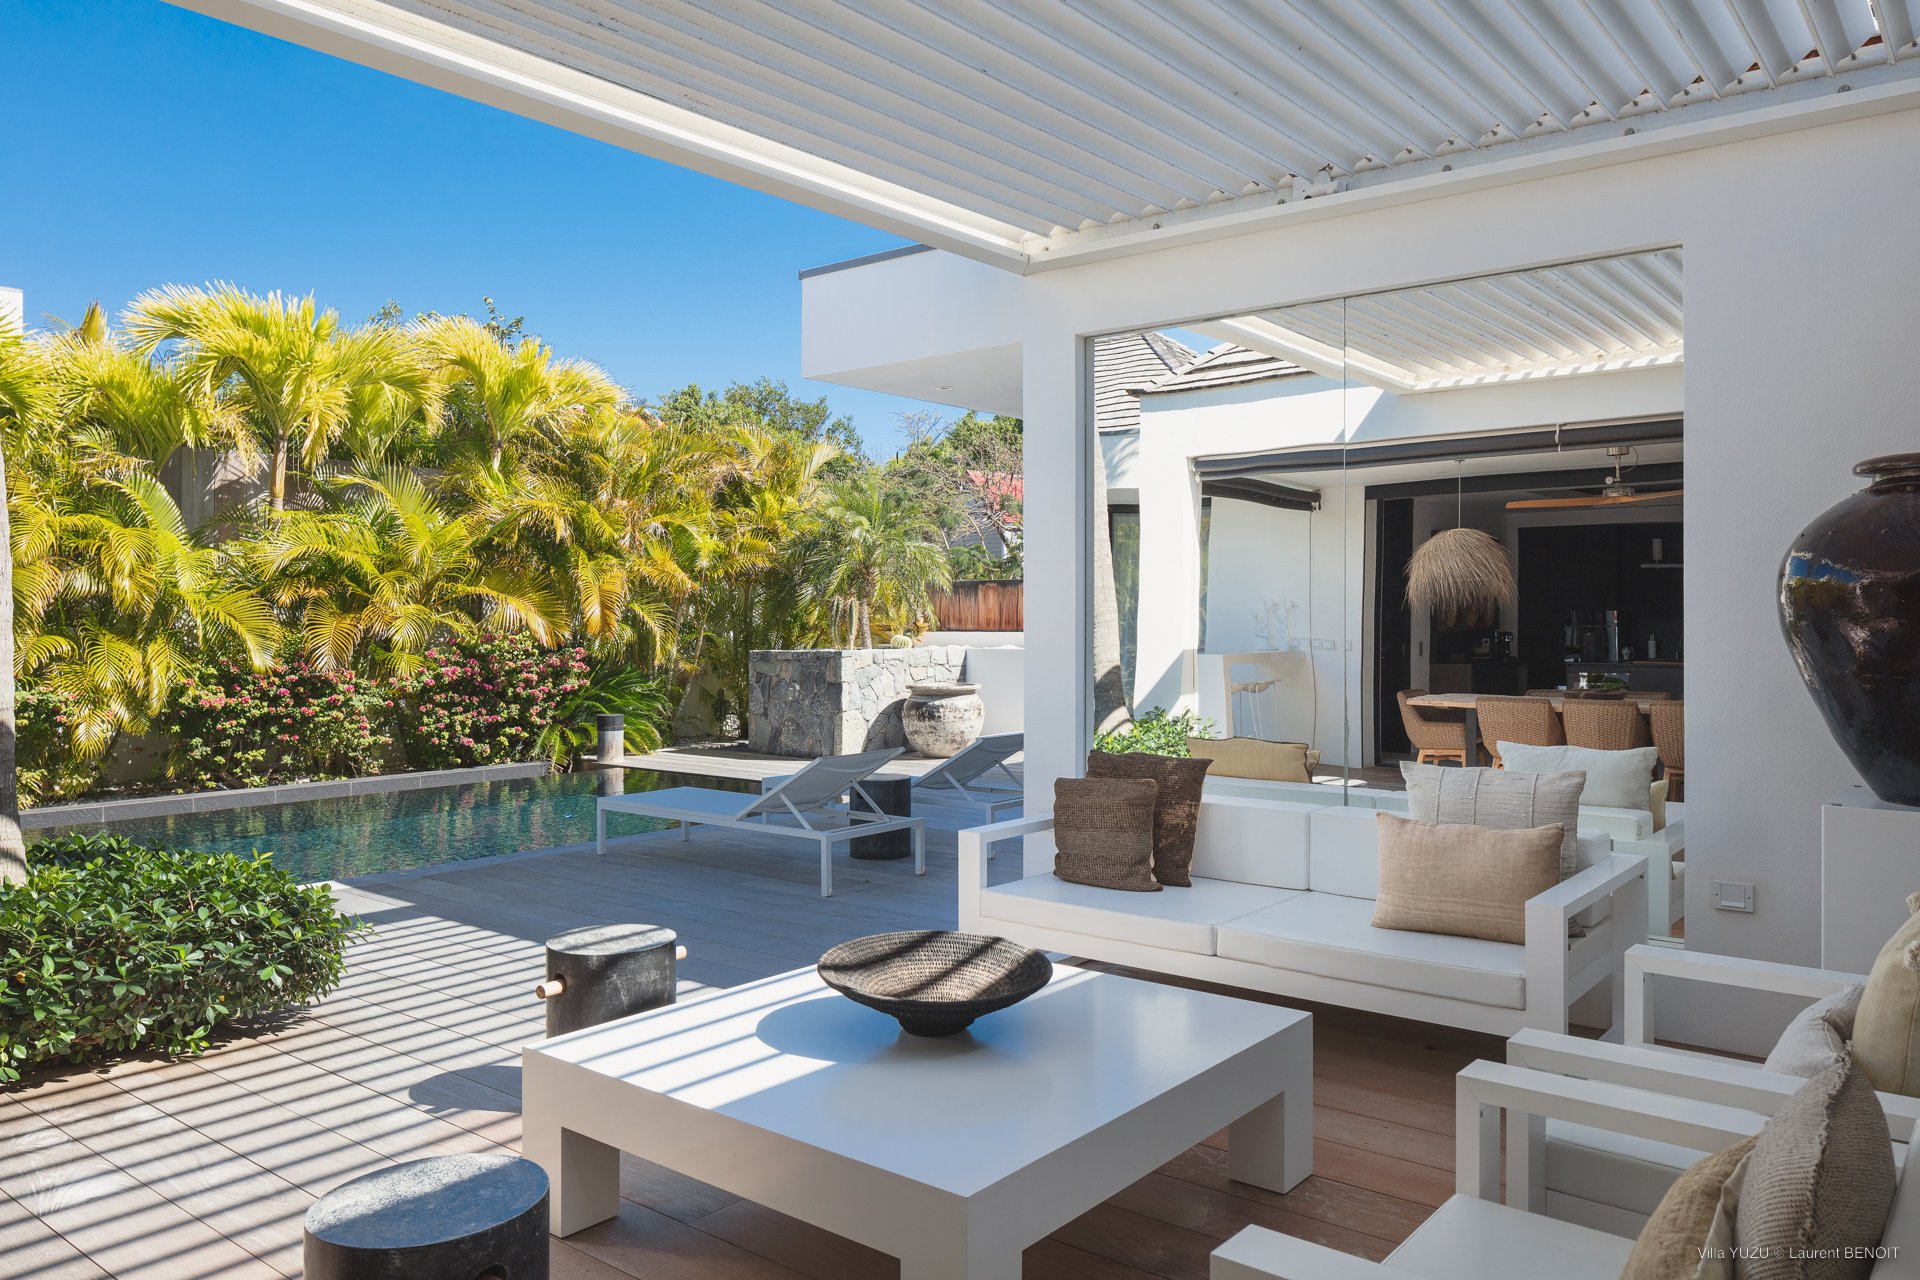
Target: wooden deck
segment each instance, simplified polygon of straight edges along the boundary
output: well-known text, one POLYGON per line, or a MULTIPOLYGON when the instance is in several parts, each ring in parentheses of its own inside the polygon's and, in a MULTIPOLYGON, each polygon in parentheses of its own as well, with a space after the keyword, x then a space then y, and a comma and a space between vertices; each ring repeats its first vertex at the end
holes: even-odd
MULTIPOLYGON (((817 862, 794 845, 701 831, 690 844, 667 832, 620 841, 603 861, 588 851, 502 859, 354 881, 341 894, 377 931, 353 948, 346 984, 319 1006, 237 1037, 196 1061, 127 1061, 104 1071, 43 1074, 0 1097, 0 1279, 119 1278, 175 1280, 301 1275, 301 1219, 312 1199, 339 1182, 388 1163, 434 1153, 515 1149, 519 1136, 519 1045, 542 1034, 542 1009, 532 995, 547 935, 586 923, 641 919, 675 927, 691 954, 680 970, 685 987, 733 984, 812 963, 828 945, 863 933, 898 927, 952 927, 955 915, 954 830, 979 820, 973 811, 931 812, 929 874, 916 880, 908 862, 841 862, 832 899, 817 897, 817 862)), ((1205 1280, 1209 1251, 1246 1224, 1258 1223, 1377 1259, 1452 1191, 1453 1074, 1474 1057, 1499 1056, 1497 1040, 1316 1009, 1316 1175, 1285 1197, 1228 1180, 1221 1136, 1193 1148, 1026 1252, 1027 1278, 1205 1280)), ((564 1280, 878 1280, 898 1274, 891 1258, 629 1157, 620 1218, 553 1244, 553 1275, 564 1280)))

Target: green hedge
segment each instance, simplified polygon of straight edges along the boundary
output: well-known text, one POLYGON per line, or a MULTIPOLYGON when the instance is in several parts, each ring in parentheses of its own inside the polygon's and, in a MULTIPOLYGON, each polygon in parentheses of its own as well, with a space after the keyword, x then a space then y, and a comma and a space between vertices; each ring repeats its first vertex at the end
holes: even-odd
POLYGON ((1122 729, 1098 736, 1094 745, 1096 751, 1118 754, 1137 752, 1184 758, 1190 756, 1189 737, 1212 737, 1213 723, 1190 712, 1171 715, 1164 708, 1156 707, 1122 729))
POLYGON ((344 946, 364 926, 339 912, 326 886, 302 886, 266 857, 146 847, 118 837, 66 835, 30 847, 28 879, 0 886, 0 1081, 13 1080, 36 1064, 62 1059, 76 1061, 139 1050, 171 1054, 197 1054, 220 1023, 314 1000, 336 988, 344 973, 344 946))

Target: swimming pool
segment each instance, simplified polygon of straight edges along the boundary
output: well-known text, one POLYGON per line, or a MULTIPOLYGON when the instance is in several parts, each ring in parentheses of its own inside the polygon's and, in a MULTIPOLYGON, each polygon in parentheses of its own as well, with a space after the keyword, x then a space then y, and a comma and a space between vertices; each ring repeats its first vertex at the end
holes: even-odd
MULTIPOLYGON (((631 769, 563 774, 172 815, 64 828, 108 832, 145 844, 231 852, 265 851, 303 881, 345 878, 592 841, 595 835, 595 800, 599 795, 651 791, 682 784, 739 792, 757 791, 758 784, 744 780, 667 774, 631 769)), ((670 826, 664 821, 623 815, 618 830, 621 836, 670 826)), ((56 834, 48 830, 30 833, 30 839, 56 834)))

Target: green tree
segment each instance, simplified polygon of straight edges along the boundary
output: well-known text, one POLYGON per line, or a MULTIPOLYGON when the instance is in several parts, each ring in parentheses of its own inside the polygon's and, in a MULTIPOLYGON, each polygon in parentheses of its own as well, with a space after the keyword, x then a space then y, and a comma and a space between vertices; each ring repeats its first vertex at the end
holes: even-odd
POLYGON ((168 286, 141 295, 127 312, 126 326, 138 352, 164 355, 171 369, 205 399, 221 398, 243 418, 253 438, 270 456, 268 488, 272 510, 284 510, 293 455, 309 470, 319 465, 356 417, 377 411, 396 418, 414 411, 434 412, 435 385, 407 333, 382 324, 343 329, 336 311, 318 309, 312 296, 253 295, 225 282, 199 288, 168 286))
MULTIPOLYGON (((13 557, 9 553, 0 565, 0 884, 26 878, 25 850, 19 815, 15 669, 13 557)), ((12 326, 0 325, 0 442, 0 493, 8 492, 5 457, 14 442, 44 419, 47 409, 45 372, 37 353, 12 326)), ((0 547, 11 548, 8 502, 0 502, 0 547)))
POLYGON ((424 319, 414 333, 421 357, 434 369, 446 388, 450 410, 449 432, 457 443, 468 443, 497 472, 511 449, 520 454, 553 444, 569 425, 617 405, 621 392, 602 370, 584 361, 558 359, 551 348, 533 339, 514 342, 497 322, 483 324, 465 316, 424 319))
POLYGON ((872 647, 875 619, 896 633, 931 612, 931 590, 949 585, 951 576, 945 555, 921 511, 904 495, 890 488, 878 474, 867 472, 838 485, 827 502, 811 548, 812 582, 819 597, 831 603, 837 640, 841 624, 862 647, 872 647))

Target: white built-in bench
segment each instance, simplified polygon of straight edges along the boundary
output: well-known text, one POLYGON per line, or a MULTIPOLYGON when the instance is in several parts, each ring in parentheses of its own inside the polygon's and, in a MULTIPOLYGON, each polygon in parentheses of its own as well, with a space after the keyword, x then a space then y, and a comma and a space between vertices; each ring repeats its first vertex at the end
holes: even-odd
POLYGON ((1202 801, 1190 887, 1139 894, 1066 882, 1045 871, 995 886, 987 884, 987 852, 997 842, 1052 830, 1048 814, 960 832, 960 927, 1046 949, 1147 970, 1501 1035, 1527 1027, 1564 1031, 1572 1002, 1613 977, 1614 1023, 1619 1026, 1625 950, 1646 938, 1646 859, 1612 851, 1607 836, 1581 833, 1579 873, 1526 904, 1526 945, 1371 927, 1379 871, 1375 809, 1215 794, 1202 801))

